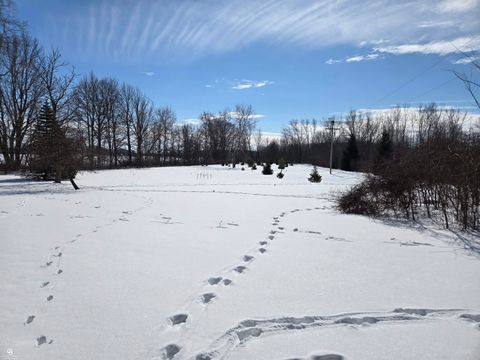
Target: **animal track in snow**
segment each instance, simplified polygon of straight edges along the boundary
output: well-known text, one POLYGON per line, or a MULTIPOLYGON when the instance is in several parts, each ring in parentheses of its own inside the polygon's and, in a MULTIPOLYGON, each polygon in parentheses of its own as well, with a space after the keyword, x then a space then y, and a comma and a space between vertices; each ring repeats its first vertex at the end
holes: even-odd
POLYGON ((49 281, 45 281, 47 282, 41 283, 43 284, 39 287, 43 288, 47 286, 47 284, 48 286, 50 282, 49 281))
MULTIPOLYGON (((43 335, 37 338, 36 339, 36 344, 37 346, 41 346, 43 344, 47 343, 47 339, 46 336, 43 335)), ((50 339, 48 342, 48 344, 52 344, 53 343, 53 339, 50 339)))
POLYGON ((177 314, 170 317, 170 319, 169 319, 173 326, 180 324, 185 323, 189 315, 182 313, 181 314, 177 314))
POLYGON ((341 355, 337 354, 327 354, 323 355, 313 355, 308 359, 311 360, 342 360, 345 358, 341 355))
MULTIPOLYGON (((284 233, 285 228, 280 223, 280 219, 286 215, 285 212, 273 217, 272 226, 277 228, 270 229, 265 240, 259 241, 261 247, 257 249, 262 254, 268 251, 264 246, 268 244, 270 240, 274 240, 277 233, 284 233)), ((241 323, 245 328, 240 329, 236 334, 236 338, 239 342, 243 342, 247 341, 251 338, 259 337, 266 331, 261 327, 254 325, 247 327, 245 322, 241 323)), ((162 348, 163 359, 171 359, 181 350, 180 346, 172 343, 162 348)), ((221 285, 229 286, 233 280, 219 276, 207 278, 205 283, 212 286, 221 285)), ((218 359, 219 357, 216 351, 211 352, 201 353, 192 357, 187 354, 180 357, 185 358, 193 358, 197 360, 209 360, 218 359)), ((180 313, 170 317, 169 321, 173 327, 186 322, 191 317, 185 313, 180 313)), ((205 292, 198 297, 200 303, 208 304, 219 296, 212 292, 205 292)), ((240 226, 234 222, 227 222, 220 220, 217 226, 212 226, 212 229, 215 228, 225 229, 231 226, 240 226)), ((288 329, 303 329, 305 326, 300 320, 297 325, 294 320, 292 324, 287 324, 288 329)), ((239 265, 232 268, 233 271, 239 274, 243 274, 248 268, 243 265, 239 265)), ((245 265, 255 259, 252 255, 246 254, 241 257, 245 265)), ((171 218, 160 214, 162 219, 170 222, 171 218)), ((308 323, 310 320, 305 318, 303 322, 308 323)), ((359 322, 363 323, 368 320, 364 319, 359 322)), ((301 211, 296 209, 291 212, 301 211)), ((190 327, 183 329, 188 331, 190 327)), ((298 231, 297 227, 294 231, 298 231)), ((347 318, 346 322, 350 321, 347 318)))
POLYGON ((58 270, 57 271, 57 275, 59 275, 63 273, 63 271, 64 270, 60 269, 58 270))
POLYGON ((32 323, 36 316, 34 315, 29 315, 26 320, 25 319, 24 325, 32 323))
POLYGON ((49 295, 47 298, 47 301, 49 301, 53 300, 54 296, 53 295, 49 295))
POLYGON ((181 349, 178 345, 174 344, 167 344, 163 349, 162 354, 162 358, 165 360, 171 360, 181 349))
POLYGON ((206 293, 202 295, 201 294, 201 299, 202 303, 206 304, 210 302, 210 301, 216 297, 217 296, 213 293, 206 293))
POLYGON ((325 240, 337 241, 342 242, 352 242, 352 240, 349 240, 341 237, 337 237, 330 235, 325 237, 325 240))
POLYGON ((421 242, 412 241, 408 242, 400 242, 400 246, 435 246, 429 243, 421 242))
POLYGON ((246 269, 246 267, 241 265, 236 267, 235 266, 234 271, 236 271, 238 273, 243 273, 246 269))
POLYGON ((222 279, 222 277, 213 277, 208 279, 208 283, 211 285, 215 285, 219 283, 222 279))
POLYGON ((195 360, 213 360, 212 357, 206 354, 198 354, 195 358, 195 360))

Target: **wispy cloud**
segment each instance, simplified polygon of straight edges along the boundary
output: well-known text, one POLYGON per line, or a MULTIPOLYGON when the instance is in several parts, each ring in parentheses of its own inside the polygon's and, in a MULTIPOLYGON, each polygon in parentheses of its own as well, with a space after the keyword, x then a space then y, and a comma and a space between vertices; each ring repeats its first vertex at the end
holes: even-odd
POLYGON ((330 59, 324 62, 327 64, 330 65, 346 62, 344 63, 349 63, 367 61, 376 60, 382 57, 380 55, 379 53, 369 53, 371 54, 361 55, 351 56, 347 57, 344 59, 330 59))
POLYGON ((355 2, 348 0, 331 1, 327 0, 235 0, 213 3, 209 1, 183 0, 167 2, 143 0, 100 0, 90 2, 84 6, 69 7, 63 4, 61 12, 50 15, 57 17, 55 26, 45 26, 44 35, 60 47, 75 49, 79 56, 129 62, 148 59, 155 62, 193 59, 197 57, 241 50, 253 44, 264 42, 286 47, 291 46, 315 49, 340 44, 379 46, 388 43, 391 47, 381 47, 386 52, 405 53, 408 44, 419 45, 415 40, 422 39, 420 45, 433 44, 464 38, 478 34, 478 14, 480 9, 479 0, 414 0, 410 1, 378 0, 355 2), (379 33, 383 39, 378 40, 379 33))
POLYGON ((331 65, 338 63, 340 63, 343 61, 339 59, 333 59, 331 58, 326 61, 325 62, 326 64, 331 65))
POLYGON ((346 58, 345 62, 358 62, 365 61, 374 60, 378 59, 380 55, 376 53, 371 53, 371 54, 355 56, 346 58))
POLYGON ((456 23, 452 21, 447 20, 445 21, 432 21, 421 23, 417 25, 420 28, 435 28, 448 27, 452 26, 457 24, 456 23))
POLYGON ((480 56, 476 56, 472 55, 473 56, 467 56, 461 59, 457 60, 452 63, 456 64, 469 64, 475 61, 480 61, 480 56))
POLYGON ((151 71, 149 72, 145 72, 145 71, 141 73, 147 76, 151 77, 155 75, 155 72, 151 72, 151 71))
POLYGON ((453 39, 449 41, 447 40, 436 41, 424 43, 413 43, 390 46, 375 48, 375 51, 394 54, 396 55, 411 54, 415 53, 445 55, 453 53, 468 52, 480 50, 480 34, 475 36, 465 37, 453 39))
POLYGON ((274 81, 267 80, 259 81, 245 80, 241 80, 241 81, 234 83, 231 87, 231 89, 238 90, 242 90, 254 88, 259 88, 264 87, 268 85, 270 85, 274 83, 274 81))
MULTIPOLYGON (((262 114, 252 114, 248 117, 251 119, 258 119, 263 118, 266 116, 262 114)), ((240 115, 238 112, 237 112, 231 111, 233 112, 229 112, 229 115, 233 117, 236 117, 240 115)))
POLYGON ((438 3, 437 7, 440 11, 448 13, 455 12, 464 12, 478 9, 480 8, 480 4, 478 0, 443 0, 438 3))
POLYGON ((197 118, 188 118, 184 119, 177 124, 181 125, 186 124, 192 125, 196 125, 200 124, 200 120, 197 118))

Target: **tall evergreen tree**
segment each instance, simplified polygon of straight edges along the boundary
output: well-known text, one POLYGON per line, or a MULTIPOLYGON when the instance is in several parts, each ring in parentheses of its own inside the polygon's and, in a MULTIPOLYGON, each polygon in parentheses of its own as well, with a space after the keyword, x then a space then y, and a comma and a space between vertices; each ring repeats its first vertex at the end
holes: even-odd
POLYGON ((355 171, 357 167, 357 162, 359 158, 359 154, 355 135, 352 133, 349 138, 346 149, 344 150, 342 158, 342 167, 341 165, 342 170, 351 171, 355 171))
POLYGON ((69 179, 74 187, 78 188, 73 181, 77 171, 77 155, 78 149, 76 141, 68 138, 65 130, 57 120, 49 103, 46 100, 42 107, 37 120, 35 126, 31 148, 31 155, 29 163, 30 169, 33 174, 45 180, 53 180, 59 183, 63 179, 69 179))
POLYGON ((384 129, 380 140, 377 145, 377 160, 381 160, 388 159, 391 157, 392 151, 392 143, 389 132, 388 131, 384 129))

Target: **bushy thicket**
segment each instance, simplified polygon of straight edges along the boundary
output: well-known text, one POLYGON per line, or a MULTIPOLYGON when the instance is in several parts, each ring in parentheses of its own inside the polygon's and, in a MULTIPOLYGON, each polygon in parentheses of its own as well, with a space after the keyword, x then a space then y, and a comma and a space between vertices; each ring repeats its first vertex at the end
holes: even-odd
POLYGON ((389 138, 394 138, 396 134, 384 134, 377 145, 377 154, 372 173, 363 182, 341 196, 337 205, 342 212, 377 216, 381 215, 398 214, 414 220, 419 214, 442 219, 447 229, 454 220, 464 228, 479 229, 480 185, 480 134, 475 132, 466 133, 462 127, 461 117, 456 112, 446 113, 434 107, 425 110, 419 122, 417 131, 410 141, 391 144, 389 138))

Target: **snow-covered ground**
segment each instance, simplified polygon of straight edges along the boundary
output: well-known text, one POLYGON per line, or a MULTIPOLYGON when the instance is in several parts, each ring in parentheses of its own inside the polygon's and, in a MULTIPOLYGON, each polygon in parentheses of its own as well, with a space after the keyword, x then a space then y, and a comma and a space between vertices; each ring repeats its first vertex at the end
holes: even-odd
POLYGON ((105 171, 79 174, 77 181, 82 190, 74 191, 69 183, 59 185, 26 181, 14 176, 0 176, 0 359, 277 359, 450 359, 478 360, 480 356, 480 263, 478 255, 469 253, 453 234, 434 227, 374 220, 365 217, 339 214, 334 208, 334 197, 340 191, 360 180, 361 175, 337 171, 332 175, 322 168, 323 183, 314 185, 306 180, 311 167, 297 165, 288 168, 283 180, 254 171, 215 166, 105 171))

